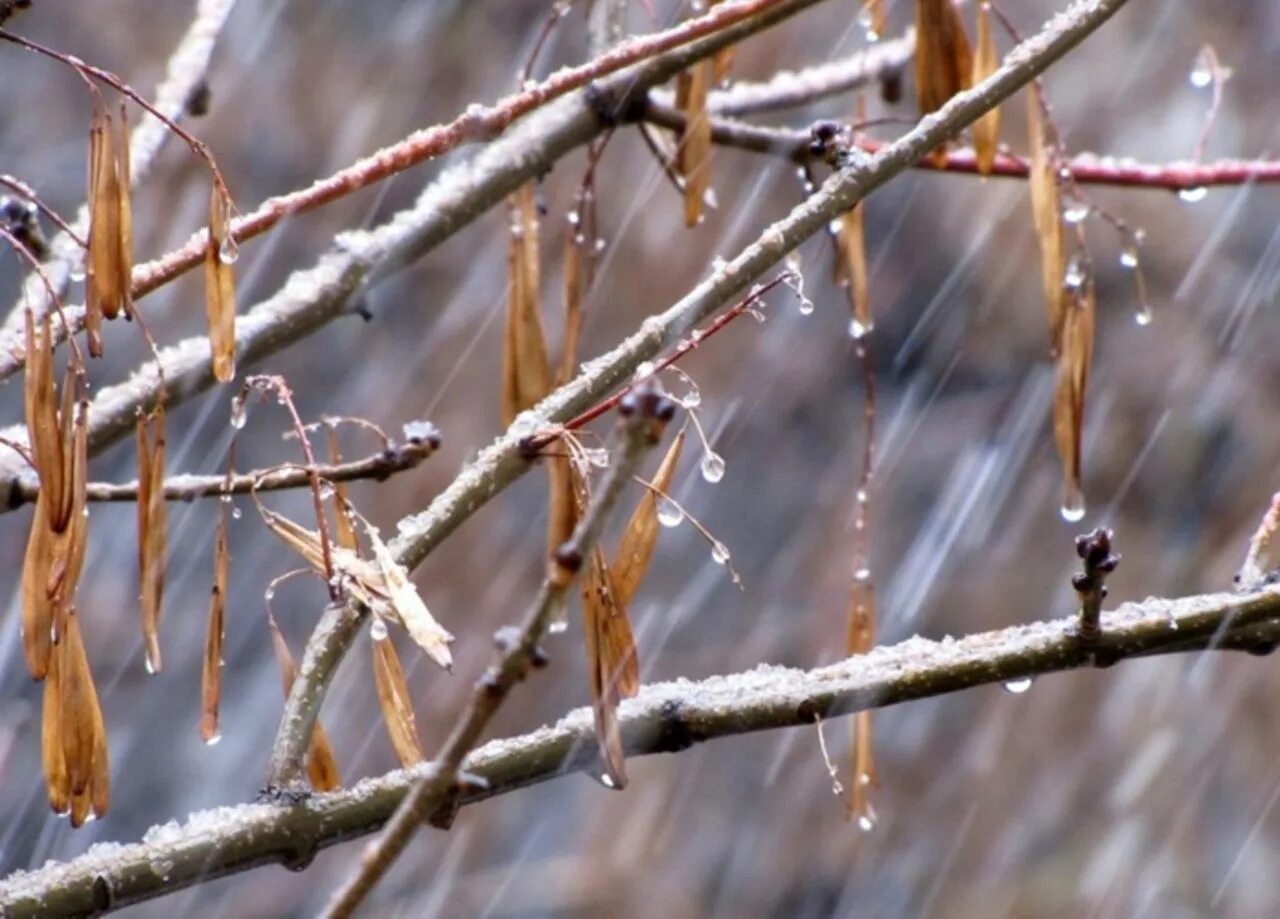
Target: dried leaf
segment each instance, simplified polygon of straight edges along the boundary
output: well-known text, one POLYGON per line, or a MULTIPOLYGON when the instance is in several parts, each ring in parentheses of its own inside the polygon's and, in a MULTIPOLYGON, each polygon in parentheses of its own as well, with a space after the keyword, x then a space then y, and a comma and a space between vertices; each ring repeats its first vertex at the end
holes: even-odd
POLYGON ((131 166, 130 151, 131 135, 126 107, 122 99, 119 111, 119 137, 117 146, 118 200, 118 243, 120 255, 121 287, 120 305, 126 317, 133 318, 132 278, 133 256, 133 240, 131 198, 131 166))
POLYGON ((614 671, 610 661, 611 647, 605 624, 610 617, 605 607, 607 590, 603 586, 608 584, 609 576, 602 552, 598 548, 593 551, 590 567, 582 585, 584 616, 584 630, 595 731, 603 765, 605 781, 612 787, 622 789, 627 783, 624 754, 616 710, 620 700, 620 681, 611 678, 614 671))
MULTIPOLYGON (((867 796, 867 788, 874 780, 870 712, 861 712, 855 715, 852 724, 851 768, 851 791, 847 816, 851 819, 868 820, 870 812, 867 796)), ((875 612, 875 595, 874 586, 869 579, 854 576, 847 620, 846 653, 851 655, 868 653, 874 646, 875 612)))
MULTIPOLYGON (((622 610, 629 606, 649 565, 660 529, 658 518, 658 495, 654 490, 646 489, 624 530, 612 566, 612 579, 617 607, 622 610)), ((667 493, 670 489, 685 437, 685 431, 681 430, 673 440, 651 483, 658 492, 667 493)))
MULTIPOLYGON (((939 109, 953 96, 969 87, 972 73, 971 53, 961 18, 952 0, 916 0, 916 81, 918 108, 921 115, 926 115, 939 109)), ((932 154, 935 162, 945 156, 944 148, 940 147, 932 154)))
MULTIPOLYGON (((992 15, 988 4, 980 1, 977 5, 977 36, 973 59, 971 85, 978 85, 997 70, 999 63, 990 21, 992 15)), ((979 173, 985 176, 990 174, 997 150, 1000 120, 999 106, 994 106, 974 122, 971 127, 977 168, 979 173)))
POLYGON ((43 690, 42 733, 42 764, 48 800, 53 811, 57 814, 67 814, 70 809, 71 790, 62 747, 61 724, 62 692, 60 674, 60 654, 52 654, 48 661, 43 690))
POLYGON ((104 729, 97 695, 88 663, 74 610, 68 608, 64 621, 65 627, 56 651, 58 658, 59 735, 71 801, 71 826, 80 826, 90 813, 101 818, 105 811, 108 779, 104 729))
POLYGON ((1081 450, 1087 380, 1093 345, 1095 301, 1093 286, 1090 281, 1081 294, 1068 305, 1063 326, 1062 345, 1053 404, 1053 425, 1055 441, 1064 468, 1064 510, 1084 506, 1081 485, 1081 450))
POLYGON ((540 272, 537 217, 534 184, 530 182, 522 186, 511 198, 511 229, 508 253, 508 307, 505 319, 501 405, 503 423, 508 426, 519 413, 535 404, 550 391, 550 371, 540 315, 539 296, 540 272))
MULTIPOLYGON (((310 784, 317 791, 330 791, 340 786, 340 779, 331 745, 318 719, 313 729, 308 749, 307 766, 310 784)), ((274 654, 281 673, 283 693, 287 700, 296 676, 296 664, 287 644, 274 618, 268 612, 268 626, 270 630, 274 654)))
POLYGON ((221 736, 219 720, 222 656, 225 611, 229 574, 229 553, 227 531, 228 525, 225 504, 220 511, 214 547, 214 582, 211 592, 202 671, 202 700, 200 730, 201 737, 208 744, 216 743, 221 736))
POLYGON ((711 60, 702 60, 679 75, 677 86, 677 104, 684 116, 685 124, 680 140, 676 166, 684 184, 684 214, 686 226, 692 227, 700 222, 709 184, 709 160, 712 147, 712 127, 706 111, 706 102, 714 77, 715 62, 711 60))
POLYGON ((402 668, 392 642, 385 637, 379 640, 372 640, 373 668, 379 703, 387 729, 389 738, 402 767, 407 767, 423 761, 424 757, 416 728, 416 720, 402 668))
POLYGON ((139 415, 136 430, 139 476, 139 487, 137 507, 138 521, 140 594, 141 615, 148 672, 159 673, 161 666, 158 627, 161 614, 165 575, 165 556, 167 549, 167 508, 163 491, 165 464, 165 413, 162 402, 151 415, 139 415))
POLYGON ((433 660, 446 669, 452 669, 452 660, 448 645, 454 637, 432 617, 415 588, 409 580, 407 572, 395 559, 374 528, 365 527, 375 560, 383 578, 383 585, 381 589, 395 616, 406 629, 411 637, 433 660))
POLYGON ((1057 176, 1052 151, 1047 144, 1039 101, 1032 86, 1027 92, 1030 142, 1029 188, 1033 214, 1033 224, 1041 252, 1042 288, 1050 329, 1050 354, 1057 357, 1061 346, 1062 326, 1068 300, 1063 288, 1064 264, 1064 246, 1057 176))
POLYGON ((842 216, 839 243, 839 254, 843 269, 840 273, 842 278, 848 282, 853 321, 861 330, 868 331, 873 328, 873 317, 871 312, 863 221, 863 205, 859 204, 842 216))
MULTIPOLYGON (((333 482, 334 535, 337 545, 352 551, 358 550, 358 543, 348 508, 349 504, 346 482, 333 482)), ((336 466, 341 464, 342 458, 338 445, 336 432, 331 425, 326 425, 328 458, 331 465, 336 466)))
POLYGON ((207 333, 210 340, 214 377, 220 382, 227 382, 235 376, 235 304, 233 262, 236 242, 230 237, 230 204, 216 185, 211 191, 209 226, 204 260, 207 333))
POLYGON ((623 697, 632 697, 638 692, 639 682, 637 655, 625 610, 618 602, 619 594, 612 574, 602 552, 598 548, 592 552, 591 562, 582 584, 585 629, 597 636, 597 656, 593 667, 589 657, 589 668, 596 670, 602 686, 623 697))

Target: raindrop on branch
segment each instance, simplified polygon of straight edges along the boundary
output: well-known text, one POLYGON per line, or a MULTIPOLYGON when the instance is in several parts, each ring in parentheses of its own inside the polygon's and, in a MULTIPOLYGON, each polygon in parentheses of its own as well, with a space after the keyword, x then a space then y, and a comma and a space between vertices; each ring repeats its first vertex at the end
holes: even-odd
POLYGON ((1134 316, 1134 320, 1137 325, 1144 327, 1149 326, 1153 320, 1153 312, 1148 304, 1143 303, 1136 310, 1134 316))
POLYGON ((1188 77, 1190 85, 1194 88, 1201 89, 1209 87, 1213 81, 1214 69, 1213 65, 1212 52, 1206 47, 1201 49, 1196 58, 1188 77))
POLYGON ((1205 186, 1192 187, 1184 188, 1178 191, 1178 195, 1179 199, 1186 203, 1196 203, 1202 200, 1207 196, 1208 190, 1205 186))
POLYGON ((1024 677, 1004 682, 1004 688, 1006 692, 1017 695, 1022 694, 1028 691, 1032 685, 1033 681, 1033 677, 1024 677))
POLYGON ((371 638, 375 641, 382 641, 387 639, 388 635, 388 630, 385 622, 380 616, 375 616, 372 621, 370 627, 370 632, 371 638))
POLYGON ((1122 248, 1119 258, 1119 262, 1122 267, 1129 269, 1134 269, 1138 267, 1139 263, 1139 258, 1136 246, 1130 242, 1126 242, 1122 248))
POLYGON ((1064 286, 1069 289, 1076 290, 1080 288, 1084 283, 1085 279, 1085 270, 1083 260, 1078 252, 1069 261, 1065 270, 1063 281, 1064 286))
POLYGON ((711 557, 714 562, 719 565, 723 565, 727 564, 730 558, 730 553, 727 547, 721 542, 717 540, 712 544, 711 557))
POLYGON ((709 450, 704 456, 700 465, 701 475, 706 482, 713 484, 720 482, 724 477, 726 466, 724 459, 717 453, 709 450))
POLYGON ((1064 209, 1063 216, 1064 221, 1070 224, 1078 224, 1084 221, 1089 215, 1091 211, 1090 207, 1086 204, 1082 203, 1076 203, 1064 209))
POLYGON ((218 258, 220 262, 226 265, 232 265, 238 260, 239 254, 239 249, 238 245, 232 236, 228 235, 221 242, 218 249, 218 258))
POLYGON ((672 528, 682 523, 684 519, 684 510, 674 501, 667 497, 659 497, 657 505, 657 519, 662 526, 672 528))
POLYGON ((1086 512, 1086 507, 1083 493, 1076 487, 1065 498, 1060 510, 1060 514, 1063 520, 1069 523, 1074 523, 1082 520, 1086 512))

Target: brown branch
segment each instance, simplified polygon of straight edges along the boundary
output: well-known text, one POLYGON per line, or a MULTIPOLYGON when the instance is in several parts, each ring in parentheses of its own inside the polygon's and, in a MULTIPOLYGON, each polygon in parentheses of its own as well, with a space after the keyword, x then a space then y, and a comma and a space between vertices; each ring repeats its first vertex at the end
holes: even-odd
MULTIPOLYGON (((774 9, 792 5, 792 0, 733 0, 713 6, 707 13, 665 31, 627 41, 581 66, 561 69, 538 84, 501 99, 492 106, 473 105, 450 122, 415 131, 407 137, 307 187, 267 199, 256 210, 231 222, 230 236, 238 243, 262 234, 287 217, 310 211, 466 144, 494 140, 520 118, 562 96, 620 70, 750 20, 774 9)), ((155 260, 134 267, 133 274, 133 298, 137 300, 202 263, 207 243, 207 229, 194 233, 183 246, 155 260)), ((21 368, 22 358, 11 354, 12 348, 0 347, 0 379, 21 368)), ((19 40, 1 29, 0 37, 19 40)), ((95 76, 102 72, 84 65, 95 76)))
MULTIPOLYGON (((241 474, 225 475, 178 475, 167 478, 163 485, 164 500, 188 502, 203 498, 310 487, 312 471, 321 481, 342 482, 369 479, 380 481, 398 473, 415 468, 432 455, 439 446, 439 439, 407 442, 361 459, 335 465, 319 464, 312 469, 302 464, 287 464, 241 474)), ((139 483, 135 480, 123 483, 87 483, 86 500, 93 502, 132 502, 137 500, 139 483)), ((23 481, 9 497, 11 502, 34 503, 39 491, 38 485, 23 481)))
MULTIPOLYGON (((1273 588, 1245 595, 1213 594, 1124 605, 1102 617, 1102 638, 1091 647, 1079 641, 1077 617, 1025 624, 938 642, 918 637, 810 671, 770 666, 732 675, 648 685, 618 709, 625 750, 631 756, 680 751, 711 739, 799 725, 978 687, 1155 655, 1234 647, 1257 653, 1269 652, 1280 639, 1280 591, 1273 588)), ((188 815, 184 826, 167 825, 150 830, 139 843, 96 848, 74 860, 14 874, 0 882, 0 907, 7 919, 65 916, 116 909, 272 862, 305 868, 318 850, 377 830, 395 811, 409 790, 434 770, 431 763, 362 781, 350 789, 312 797, 299 805, 246 804, 188 815)), ((455 791, 447 806, 465 806, 597 765, 591 710, 583 707, 554 724, 519 737, 492 741, 466 756, 461 768, 472 779, 455 791)))
POLYGON ((663 427, 674 411, 674 403, 652 393, 634 399, 618 423, 617 444, 604 483, 591 501, 568 542, 558 548, 548 565, 547 575, 519 630, 519 637, 500 650, 498 660, 477 680, 467 705, 429 769, 402 800, 379 837, 365 848, 357 869, 323 912, 327 919, 345 919, 351 915, 408 844, 420 824, 429 819, 466 784, 461 775, 463 762, 515 685, 535 666, 539 646, 550 624, 567 601, 568 592, 599 539, 607 519, 645 454, 659 441, 663 427))
MULTIPOLYGON (((1161 189, 1175 192, 1204 187, 1280 182, 1280 161, 1227 159, 1209 163, 1182 161, 1159 164, 1081 154, 1061 162, 1073 181, 1082 184, 1161 189)), ((712 118, 712 140, 716 144, 752 152, 783 157, 802 163, 819 159, 821 155, 810 150, 810 132, 787 128, 765 127, 725 118, 712 118)), ((949 150, 940 163, 928 158, 914 164, 915 168, 952 173, 979 174, 972 149, 949 150)), ((685 120, 681 111, 655 100, 646 103, 643 115, 644 120, 674 131, 682 131, 685 120)), ((1001 151, 995 158, 991 176, 1010 178, 1027 178, 1030 164, 1023 157, 1001 151)), ((857 149, 872 156, 893 144, 857 134, 853 142, 857 149)))

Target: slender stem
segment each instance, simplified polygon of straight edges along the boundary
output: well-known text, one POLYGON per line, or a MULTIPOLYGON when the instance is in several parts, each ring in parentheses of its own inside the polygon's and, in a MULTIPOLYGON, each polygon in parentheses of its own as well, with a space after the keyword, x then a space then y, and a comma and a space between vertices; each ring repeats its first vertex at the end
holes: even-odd
POLYGON ((327 919, 349 918, 407 845, 419 825, 441 809, 461 789, 459 780, 464 758, 476 744, 501 703, 532 666, 538 644, 563 605, 581 567, 599 539, 606 520, 648 449, 657 443, 651 412, 637 410, 620 420, 618 442, 602 488, 594 496, 569 541, 555 552, 542 585, 520 628, 520 638, 508 645, 475 685, 468 704, 427 773, 405 796, 378 838, 366 847, 356 871, 323 912, 327 919))
MULTIPOLYGON (((1124 605, 1103 616, 1100 643, 1087 648, 1078 640, 1078 617, 1023 624, 939 642, 918 637, 810 671, 771 667, 700 681, 650 684, 618 710, 626 752, 632 756, 679 751, 706 740, 786 727, 925 698, 1088 666, 1091 658, 1105 664, 1163 654, 1236 647, 1263 653, 1280 641, 1280 590, 1268 589, 1245 595, 1213 594, 1124 605)), ((411 788, 433 771, 433 763, 363 781, 350 789, 314 797, 298 806, 247 804, 190 815, 182 827, 153 831, 144 842, 100 847, 67 863, 51 862, 36 871, 17 873, 0 882, 0 905, 8 919, 73 915, 119 908, 272 862, 303 868, 318 850, 377 830, 389 819, 411 788)), ((493 741, 471 752, 461 766, 472 779, 457 795, 461 807, 595 766, 591 709, 581 707, 554 724, 521 737, 493 741)))
MULTIPOLYGON (((296 489, 311 486, 311 470, 303 464, 283 464, 275 467, 231 475, 178 475, 166 479, 161 487, 165 500, 189 502, 198 499, 235 494, 296 489)), ((430 441, 418 441, 396 446, 386 451, 356 460, 335 465, 319 464, 313 470, 319 479, 331 482, 343 482, 368 479, 382 480, 395 474, 415 468, 435 452, 436 444, 430 441)), ((86 500, 93 502, 131 502, 137 500, 139 484, 136 480, 124 483, 87 483, 86 500)), ((39 492, 38 484, 23 481, 9 499, 21 503, 34 502, 39 492)))
MULTIPOLYGON (((1227 159, 1214 162, 1180 161, 1158 164, 1084 154, 1062 161, 1061 166, 1075 183, 1177 191, 1200 187, 1280 182, 1280 161, 1227 159)), ((712 117, 712 143, 758 153, 784 157, 800 163, 816 159, 809 149, 810 134, 796 129, 760 126, 730 119, 712 117)), ((928 158, 913 164, 914 168, 960 174, 979 174, 972 149, 949 150, 941 162, 928 158)), ((684 113, 655 99, 646 103, 643 116, 645 121, 675 131, 683 130, 685 121, 684 113)), ((1027 178, 1030 164, 1023 157, 1001 151, 996 157, 990 175, 1005 178, 1027 178)), ((886 147, 888 143, 860 134, 854 138, 853 145, 867 154, 875 154, 886 147)))

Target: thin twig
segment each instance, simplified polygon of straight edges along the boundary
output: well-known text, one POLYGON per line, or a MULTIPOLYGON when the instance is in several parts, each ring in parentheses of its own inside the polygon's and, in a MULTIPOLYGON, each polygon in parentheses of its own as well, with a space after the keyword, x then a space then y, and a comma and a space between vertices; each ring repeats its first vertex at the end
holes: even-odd
MULTIPOLYGON (((973 688, 1089 666, 1090 652, 1081 645, 1075 616, 938 641, 917 637, 811 671, 768 666, 734 675, 647 685, 618 709, 625 750, 629 756, 676 752, 706 740, 797 725, 973 688)), ((377 830, 391 816, 410 789, 434 770, 431 763, 366 780, 347 790, 313 797, 296 806, 247 804, 188 815, 185 825, 157 827, 136 844, 104 846, 66 863, 51 862, 36 871, 19 872, 0 882, 0 905, 9 919, 73 915, 119 908, 272 862, 304 868, 318 850, 377 830)), ((1111 662, 1236 645, 1235 636, 1246 635, 1258 642, 1245 650, 1268 651, 1280 638, 1280 590, 1270 589, 1246 595, 1217 594, 1126 604, 1102 617, 1103 636, 1092 652, 1111 662)), ((455 799, 462 807, 597 765, 591 709, 581 707, 554 724, 520 737, 493 741, 473 751, 461 765, 470 780, 455 799)))
POLYGON ((482 735, 499 706, 533 665, 537 649, 550 624, 566 601, 568 593, 588 555, 595 547, 608 517, 646 452, 659 441, 662 427, 670 416, 673 403, 661 397, 639 398, 619 423, 616 449, 602 487, 592 499, 569 541, 557 549, 548 565, 548 573, 521 626, 518 638, 499 651, 499 659, 477 680, 469 701, 427 774, 406 795, 378 838, 367 846, 354 873, 323 912, 328 919, 343 919, 351 915, 407 845, 420 824, 438 812, 466 783, 459 780, 463 761, 482 735))
MULTIPOLYGON (((1081 154, 1060 162, 1069 180, 1077 183, 1123 187, 1160 189, 1174 192, 1203 187, 1280 182, 1280 161, 1227 159, 1214 162, 1178 161, 1160 164, 1139 162, 1131 159, 1100 157, 1094 154, 1081 154)), ((761 126, 725 118, 711 118, 712 139, 715 144, 806 162, 819 157, 809 149, 811 138, 809 132, 796 129, 761 126)), ((978 174, 976 159, 971 149, 949 150, 940 162, 928 157, 912 165, 919 169, 964 174, 978 174)), ((683 113, 658 101, 650 100, 644 110, 644 120, 674 131, 682 130, 685 121, 683 113)), ((1003 150, 995 158, 990 175, 1005 178, 1026 178, 1029 172, 1028 160, 1003 150)), ((854 147, 873 155, 891 144, 859 133, 853 140, 854 147)))
MULTIPOLYGON (((177 475, 165 479, 161 490, 166 501, 189 502, 198 499, 250 493, 254 491, 274 491, 310 487, 312 470, 303 464, 286 463, 274 467, 230 476, 220 475, 177 475)), ((335 465, 319 464, 313 470, 321 481, 342 482, 369 479, 380 481, 398 473, 415 468, 435 452, 439 441, 416 441, 394 446, 385 451, 360 459, 335 465)), ((86 500, 93 502, 131 502, 137 500, 139 483, 135 480, 123 483, 87 483, 86 500)), ((39 491, 38 485, 23 481, 9 500, 29 503, 35 501, 39 491)))

